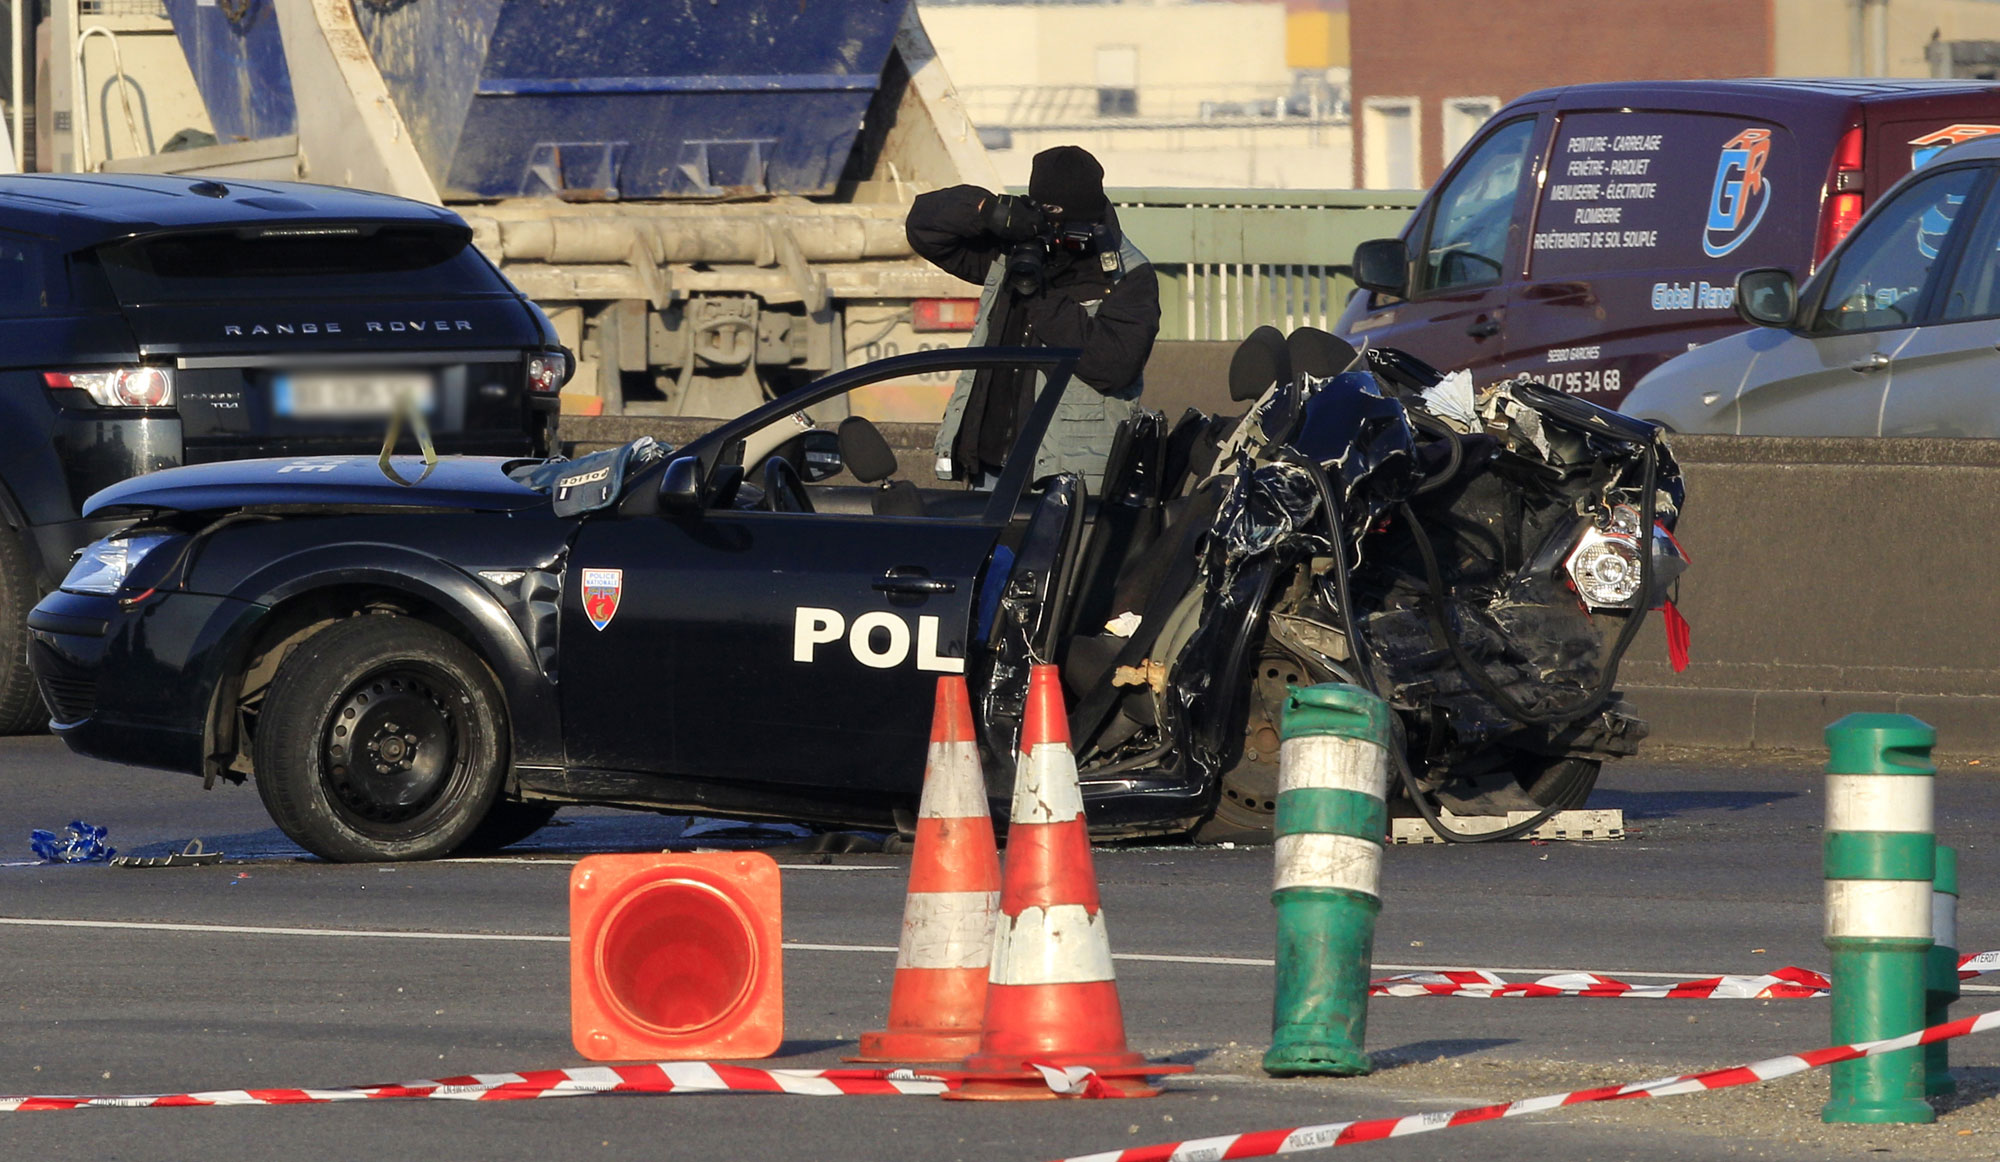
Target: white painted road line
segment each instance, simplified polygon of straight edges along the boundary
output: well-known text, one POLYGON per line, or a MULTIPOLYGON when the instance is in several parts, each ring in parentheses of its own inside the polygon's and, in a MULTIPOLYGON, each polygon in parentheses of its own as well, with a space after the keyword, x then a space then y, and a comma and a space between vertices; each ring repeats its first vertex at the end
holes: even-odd
POLYGON ((454 941, 540 942, 568 943, 568 936, 559 935, 340 929, 230 925, 0 917, 0 926, 47 927, 271 936, 373 938, 454 941))
MULTIPOLYGON (((572 866, 587 856, 558 854, 545 857, 524 856, 520 857, 450 857, 436 862, 442 864, 480 864, 572 866)), ((901 865, 778 864, 781 869, 835 872, 866 872, 908 870, 901 865)), ((645 853, 597 853, 602 854, 649 854, 645 853)))
MULTIPOLYGON (((69 928, 273 936, 546 943, 569 943, 566 935, 429 931, 342 929, 41 918, 0 917, 0 926, 69 928)), ((1247 967, 1274 967, 1274 960, 1261 958, 1164 954, 1114 953, 1112 959, 1121 961, 1247 967)), ((894 955, 896 946, 787 942, 783 946, 786 950, 883 954, 894 955)), ((1702 979, 1720 974, 1695 972, 1606 971, 1598 974, 1615 978, 1702 979)), ((1447 971, 1478 971, 1429 965, 1372 964, 1371 972, 1447 971)), ((1542 976, 1579 970, 1536 968, 1487 969, 1500 975, 1542 976)), ((2000 987, 1962 984, 1962 993, 2000 993, 2000 987)))

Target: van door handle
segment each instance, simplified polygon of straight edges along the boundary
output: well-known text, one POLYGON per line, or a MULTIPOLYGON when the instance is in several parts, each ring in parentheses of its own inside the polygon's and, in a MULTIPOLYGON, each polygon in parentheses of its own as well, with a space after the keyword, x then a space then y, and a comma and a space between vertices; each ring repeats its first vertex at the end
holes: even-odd
POLYGON ((956 583, 950 580, 934 578, 920 567, 903 566, 890 569, 872 583, 872 588, 881 592, 894 594, 917 595, 946 594, 955 592, 956 583))
POLYGON ((1850 369, 1859 373, 1871 373, 1882 370, 1888 367, 1891 361, 1889 357, 1878 350, 1865 358, 1850 365, 1850 369))
POLYGON ((1485 320, 1480 320, 1469 325, 1466 329, 1466 334, 1472 337, 1481 339, 1489 337, 1498 333, 1502 327, 1497 321, 1485 320))

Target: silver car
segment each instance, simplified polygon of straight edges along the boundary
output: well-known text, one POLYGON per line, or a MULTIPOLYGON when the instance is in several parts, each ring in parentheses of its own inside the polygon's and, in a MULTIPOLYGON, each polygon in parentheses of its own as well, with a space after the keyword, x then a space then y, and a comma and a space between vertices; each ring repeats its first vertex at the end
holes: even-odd
POLYGON ((1945 151, 1892 187, 1801 289, 1780 269, 1749 270, 1736 279, 1736 310, 1757 327, 1696 348, 1663 364, 1641 380, 1619 410, 1690 433, 1811 436, 2000 437, 2000 197, 2000 136, 1979 138, 1945 151))

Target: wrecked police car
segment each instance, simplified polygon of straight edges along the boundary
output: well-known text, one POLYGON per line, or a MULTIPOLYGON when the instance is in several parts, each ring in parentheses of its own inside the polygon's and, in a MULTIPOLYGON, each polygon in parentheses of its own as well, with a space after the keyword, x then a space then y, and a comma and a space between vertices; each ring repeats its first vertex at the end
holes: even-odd
POLYGON ((1077 354, 1053 349, 970 349, 903 356, 828 376, 668 452, 646 440, 570 462, 451 457, 405 488, 364 457, 312 457, 184 467, 115 485, 92 498, 90 512, 135 523, 89 549, 31 617, 31 658, 60 735, 83 754, 235 781, 253 778, 276 823, 300 845, 330 860, 407 860, 521 839, 573 802, 877 828, 913 827, 936 676, 963 673, 972 687, 990 793, 1005 806, 1031 661, 1061 662, 1090 822, 1100 837, 1267 833, 1275 797, 1278 717, 1287 686, 1339 680, 1374 688, 1399 711, 1403 790, 1426 817, 1581 804, 1603 759, 1631 753, 1645 729, 1612 692, 1619 655, 1682 563, 1670 537, 1682 491, 1656 428, 1525 383, 1473 400, 1469 384, 1391 352, 1355 353, 1321 331, 1283 337, 1265 327, 1237 352, 1230 389, 1251 408, 1241 421, 1143 412, 1120 428, 1102 480, 1031 474, 1077 354), (972 367, 1033 368, 1046 382, 992 491, 918 488, 872 423, 846 414, 846 393, 884 379, 972 367))

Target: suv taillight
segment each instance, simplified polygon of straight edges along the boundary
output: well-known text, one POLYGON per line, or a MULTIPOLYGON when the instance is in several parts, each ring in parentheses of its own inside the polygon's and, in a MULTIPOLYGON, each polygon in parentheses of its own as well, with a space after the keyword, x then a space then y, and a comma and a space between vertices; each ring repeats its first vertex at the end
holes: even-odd
POLYGON ((532 355, 527 359, 526 378, 528 390, 539 393, 556 393, 569 378, 571 370, 567 355, 561 352, 543 352, 532 355))
POLYGON ((160 367, 138 366, 86 372, 43 372, 46 387, 84 390, 99 406, 153 408, 171 406, 174 398, 172 370, 160 367))
POLYGON ((1863 129, 1855 125, 1845 132, 1838 143, 1828 177, 1820 214, 1814 261, 1815 268, 1853 228, 1863 214, 1863 129))

